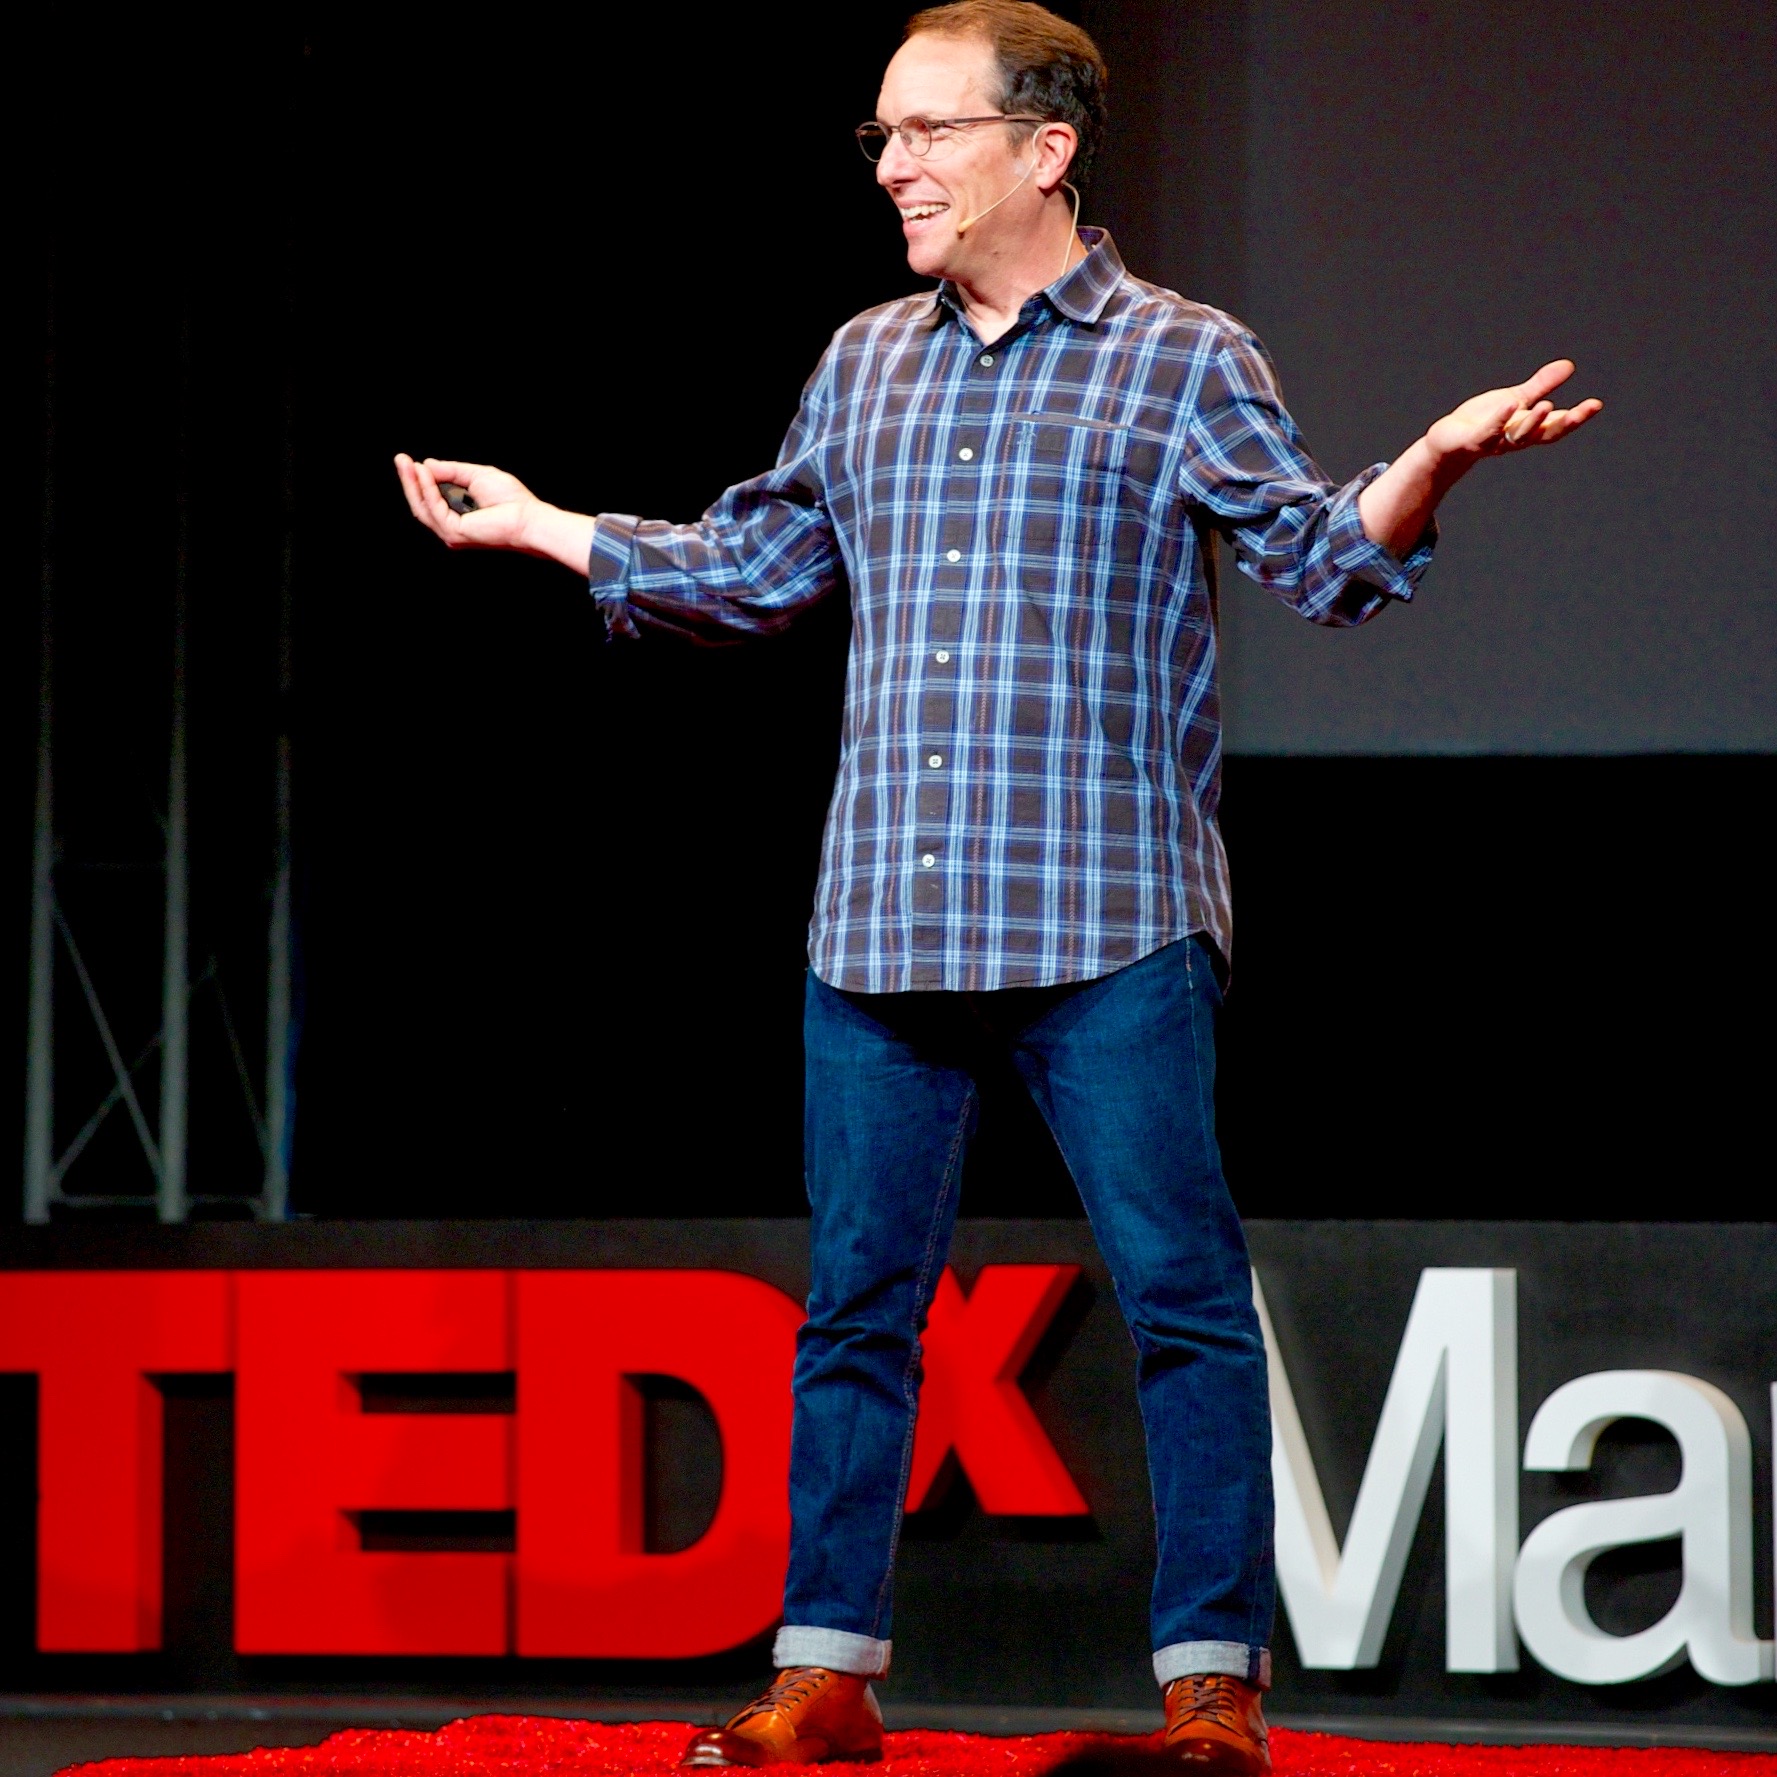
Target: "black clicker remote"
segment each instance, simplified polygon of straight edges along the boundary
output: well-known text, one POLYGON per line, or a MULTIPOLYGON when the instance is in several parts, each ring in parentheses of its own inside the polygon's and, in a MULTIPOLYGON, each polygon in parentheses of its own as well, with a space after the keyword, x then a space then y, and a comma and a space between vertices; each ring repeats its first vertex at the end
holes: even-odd
POLYGON ((453 512, 460 516, 478 511, 478 505, 466 488, 456 484, 440 482, 438 486, 441 494, 453 512))

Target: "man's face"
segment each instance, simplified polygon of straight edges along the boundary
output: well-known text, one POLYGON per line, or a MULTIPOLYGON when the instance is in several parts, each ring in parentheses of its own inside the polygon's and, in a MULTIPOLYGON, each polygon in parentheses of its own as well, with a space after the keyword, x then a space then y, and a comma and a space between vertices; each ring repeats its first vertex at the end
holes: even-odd
MULTIPOLYGON (((942 133, 925 156, 915 157, 892 132, 877 169, 878 183, 888 192, 900 213, 910 268, 923 277, 966 279, 972 265, 986 262, 995 247, 1028 227, 1042 202, 1033 180, 960 239, 956 224, 978 215, 1013 189, 1030 162, 1030 127, 990 123, 942 133)), ((890 127, 913 115, 929 119, 984 116, 1000 112, 998 70, 992 46, 983 39, 923 33, 905 43, 889 64, 877 103, 876 118, 890 127)))

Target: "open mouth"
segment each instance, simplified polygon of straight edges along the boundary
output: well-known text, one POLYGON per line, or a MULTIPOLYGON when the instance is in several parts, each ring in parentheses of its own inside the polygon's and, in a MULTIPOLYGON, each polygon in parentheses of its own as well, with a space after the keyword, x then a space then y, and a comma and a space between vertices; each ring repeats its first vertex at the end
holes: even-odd
POLYGON ((950 207, 947 203, 939 201, 929 201, 920 203, 898 206, 904 223, 918 223, 928 221, 946 212, 950 207))

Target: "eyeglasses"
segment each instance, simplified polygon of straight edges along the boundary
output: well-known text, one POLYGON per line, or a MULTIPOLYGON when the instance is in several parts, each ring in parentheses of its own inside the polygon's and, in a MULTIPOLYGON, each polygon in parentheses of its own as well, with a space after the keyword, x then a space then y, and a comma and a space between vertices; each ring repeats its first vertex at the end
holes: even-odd
POLYGON ((907 151, 916 158, 929 155, 935 141, 946 141, 950 131, 973 125, 990 122, 1042 124, 1053 120, 1037 116, 993 114, 986 116, 934 119, 911 116, 892 126, 872 121, 858 125, 855 133, 861 149, 868 161, 877 162, 885 151, 890 135, 898 135, 907 151))

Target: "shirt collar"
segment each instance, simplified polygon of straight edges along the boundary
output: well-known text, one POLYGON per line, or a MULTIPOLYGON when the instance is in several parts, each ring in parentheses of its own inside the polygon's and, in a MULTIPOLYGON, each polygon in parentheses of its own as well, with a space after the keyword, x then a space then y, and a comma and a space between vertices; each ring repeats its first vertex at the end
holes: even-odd
MULTIPOLYGON (((1024 311, 1028 317, 1031 304, 1046 300, 1057 313, 1080 324, 1097 324, 1126 270, 1108 230, 1090 226, 1077 229, 1078 237, 1087 250, 1086 257, 1041 292, 1027 301, 1024 311)), ((946 307, 962 319, 965 312, 953 282, 943 279, 934 292, 933 320, 941 320, 946 307)))

